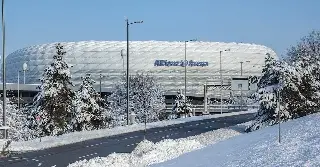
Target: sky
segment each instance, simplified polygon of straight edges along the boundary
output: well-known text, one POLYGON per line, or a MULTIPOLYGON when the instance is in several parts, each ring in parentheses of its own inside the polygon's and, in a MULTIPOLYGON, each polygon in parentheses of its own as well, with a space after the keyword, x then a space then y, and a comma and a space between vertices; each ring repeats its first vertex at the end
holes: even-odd
POLYGON ((298 42, 301 37, 306 35, 313 30, 320 30, 320 0, 269 0, 267 1, 259 0, 142 0, 5 0, 6 44, 6 55, 21 48, 33 45, 53 42, 95 40, 114 40, 121 41, 126 40, 125 16, 131 21, 135 21, 144 20, 143 24, 137 24, 130 26, 130 40, 147 41, 145 40, 178 41, 187 40, 196 38, 200 41, 227 42, 239 42, 260 44, 271 48, 280 56, 286 53, 286 49, 298 42))

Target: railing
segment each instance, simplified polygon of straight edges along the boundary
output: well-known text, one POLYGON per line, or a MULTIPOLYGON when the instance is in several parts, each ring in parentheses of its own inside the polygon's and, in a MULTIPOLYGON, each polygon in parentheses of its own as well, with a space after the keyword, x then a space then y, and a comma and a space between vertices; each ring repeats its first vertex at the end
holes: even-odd
MULTIPOLYGON (((221 112, 221 106, 222 108, 222 112, 228 112, 241 111, 245 111, 249 109, 258 109, 259 107, 259 105, 221 105, 208 105, 207 112, 210 113, 217 113, 221 112)), ((193 113, 194 111, 197 115, 205 113, 204 112, 204 105, 193 105, 192 107, 193 113)), ((173 105, 166 105, 166 112, 172 112, 173 105)))

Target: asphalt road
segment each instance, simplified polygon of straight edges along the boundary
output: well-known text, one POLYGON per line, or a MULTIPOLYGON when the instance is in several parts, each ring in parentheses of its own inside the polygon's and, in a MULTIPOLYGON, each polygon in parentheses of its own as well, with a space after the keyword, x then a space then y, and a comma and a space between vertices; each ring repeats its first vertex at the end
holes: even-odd
MULTIPOLYGON (((64 167, 73 162, 80 160, 93 158, 98 156, 103 157, 115 152, 120 153, 118 152, 128 153, 132 151, 139 142, 143 140, 144 131, 137 131, 124 134, 90 140, 43 150, 13 155, 9 157, 0 159, 0 167, 35 167, 40 166, 45 167, 49 167, 53 166, 58 167, 64 167)), ((146 139, 156 142, 168 138, 172 139, 183 138, 196 135, 213 130, 230 126, 249 121, 249 120, 253 119, 253 114, 244 114, 240 115, 216 118, 190 122, 158 128, 149 129, 147 130, 146 139)))

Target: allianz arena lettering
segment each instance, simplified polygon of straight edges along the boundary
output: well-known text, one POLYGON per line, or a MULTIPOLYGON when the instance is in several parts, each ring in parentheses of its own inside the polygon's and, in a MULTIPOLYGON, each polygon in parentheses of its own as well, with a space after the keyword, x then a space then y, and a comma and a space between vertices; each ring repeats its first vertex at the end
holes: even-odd
POLYGON ((207 66, 210 64, 207 62, 199 62, 191 60, 188 61, 188 59, 186 62, 183 60, 179 61, 175 61, 161 60, 155 60, 154 65, 155 66, 179 66, 184 67, 186 63, 187 67, 188 66, 200 66, 202 67, 207 66))

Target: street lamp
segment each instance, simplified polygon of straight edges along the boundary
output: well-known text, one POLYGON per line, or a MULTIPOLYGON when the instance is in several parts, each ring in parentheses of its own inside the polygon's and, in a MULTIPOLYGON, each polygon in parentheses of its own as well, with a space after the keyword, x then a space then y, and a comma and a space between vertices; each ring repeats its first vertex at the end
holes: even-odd
POLYGON ((26 62, 25 61, 23 65, 24 79, 24 85, 25 83, 25 73, 27 70, 28 66, 26 62))
POLYGON ((187 80, 186 76, 187 72, 187 63, 188 65, 187 60, 187 42, 197 41, 197 39, 193 39, 185 41, 184 40, 185 44, 185 58, 184 62, 185 72, 185 83, 184 87, 185 87, 184 91, 185 89, 184 94, 184 107, 185 105, 184 110, 185 115, 187 112, 186 113, 187 108, 186 103, 186 98, 187 84, 187 80))
POLYGON ((142 21, 129 22, 129 21, 126 17, 125 22, 126 20, 126 24, 127 40, 127 73, 126 77, 127 87, 127 107, 126 105, 127 109, 127 125, 129 125, 129 25, 133 24, 137 24, 142 23, 144 22, 142 21))
MULTIPOLYGON (((240 104, 241 103, 240 105, 241 107, 241 111, 243 107, 242 108, 243 104, 243 96, 242 85, 240 90, 241 100, 240 104)), ((240 75, 242 76, 243 74, 243 63, 245 62, 242 61, 240 62, 241 66, 240 72, 241 71, 240 75)), ((250 63, 250 61, 246 61, 246 63, 250 63)))
POLYGON ((100 96, 101 99, 102 97, 102 87, 101 83, 102 81, 102 77, 103 77, 101 73, 99 76, 100 79, 99 82, 100 96))
POLYGON ((17 92, 18 90, 17 94, 19 94, 17 96, 18 100, 17 98, 18 109, 20 109, 20 72, 22 71, 18 70, 18 74, 17 79, 18 80, 17 83, 17 92))
POLYGON ((243 62, 241 60, 240 65, 241 63, 241 67, 240 72, 241 70, 240 76, 242 76, 242 70, 243 62))
MULTIPOLYGON (((241 73, 240 73, 242 77, 243 71, 243 63, 245 63, 241 61, 240 63, 241 65, 241 70, 240 68, 241 73)), ((251 61, 246 61, 248 63, 251 61)))
POLYGON ((222 113, 222 104, 223 106, 222 102, 222 98, 223 100, 222 95, 222 88, 223 84, 222 73, 222 52, 226 51, 230 51, 230 49, 226 49, 222 51, 220 51, 220 77, 221 83, 220 87, 221 85, 220 90, 220 109, 221 107, 220 111, 221 109, 221 115, 222 113))
MULTIPOLYGON (((6 124, 6 79, 5 62, 5 29, 4 12, 4 0, 2 0, 2 74, 3 92, 3 126, 7 125, 6 124)), ((3 135, 6 140, 7 137, 7 132, 5 128, 3 132, 4 135, 3 135)))

